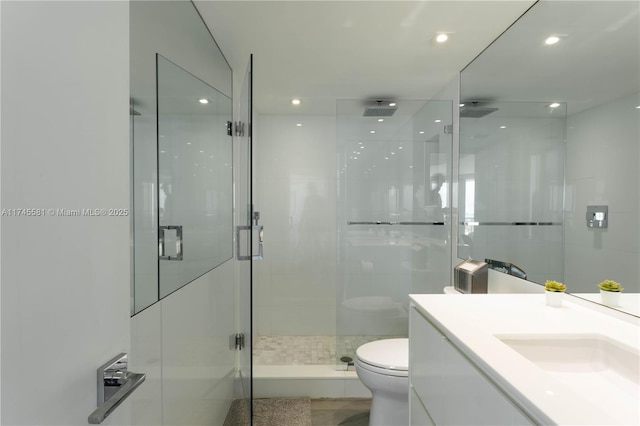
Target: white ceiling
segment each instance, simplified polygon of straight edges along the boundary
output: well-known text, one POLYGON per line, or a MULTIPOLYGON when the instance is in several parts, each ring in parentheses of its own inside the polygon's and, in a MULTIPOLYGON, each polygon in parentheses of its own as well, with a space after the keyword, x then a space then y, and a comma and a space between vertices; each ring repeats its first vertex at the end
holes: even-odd
MULTIPOLYGON (((640 1, 541 1, 508 30, 507 37, 502 37, 495 42, 462 73, 461 102, 472 100, 509 100, 533 102, 566 102, 569 115, 639 91, 640 83, 640 1), (561 40, 551 47, 542 42, 551 35, 559 35, 561 40)), ((516 113, 502 109, 501 113, 516 113)))
POLYGON ((254 53, 254 107, 259 114, 335 114, 336 99, 432 99, 477 55, 533 4, 533 0, 487 1, 373 1, 241 1, 194 0, 195 4, 236 74, 243 75, 250 53, 254 53), (441 46, 433 40, 437 32, 447 32, 451 38, 441 46), (295 97, 302 99, 302 105, 295 107, 289 102, 295 97))

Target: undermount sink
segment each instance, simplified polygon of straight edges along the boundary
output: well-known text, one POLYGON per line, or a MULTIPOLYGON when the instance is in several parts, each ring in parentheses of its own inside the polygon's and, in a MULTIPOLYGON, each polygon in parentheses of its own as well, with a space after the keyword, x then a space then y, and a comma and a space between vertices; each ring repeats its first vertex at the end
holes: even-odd
POLYGON ((622 390, 632 398, 639 398, 640 372, 640 359, 638 350, 621 344, 603 335, 597 334, 571 334, 569 335, 495 335, 499 340, 531 362, 546 372, 551 374, 568 386, 582 392, 586 391, 591 392, 606 393, 607 388, 622 390))

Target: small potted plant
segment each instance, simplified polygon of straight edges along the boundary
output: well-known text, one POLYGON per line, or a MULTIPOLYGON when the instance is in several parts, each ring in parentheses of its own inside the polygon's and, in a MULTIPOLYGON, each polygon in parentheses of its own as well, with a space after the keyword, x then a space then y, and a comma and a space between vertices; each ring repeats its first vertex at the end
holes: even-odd
POLYGON ((562 306, 562 301, 563 295, 566 289, 566 285, 557 281, 547 280, 545 284, 546 303, 550 306, 557 307, 562 306))
POLYGON ((619 306, 620 293, 624 290, 620 284, 612 280, 606 280, 597 285, 600 289, 601 301, 604 304, 610 306, 619 306))

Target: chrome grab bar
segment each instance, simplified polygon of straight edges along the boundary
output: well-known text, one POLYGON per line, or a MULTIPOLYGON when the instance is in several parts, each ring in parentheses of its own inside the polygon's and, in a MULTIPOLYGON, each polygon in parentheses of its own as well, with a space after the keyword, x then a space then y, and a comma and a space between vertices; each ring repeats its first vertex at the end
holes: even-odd
POLYGON ((121 353, 97 369, 98 399, 98 407, 88 418, 89 424, 100 424, 136 389, 146 380, 146 374, 129 372, 127 368, 128 364, 127 354, 121 353))
POLYGON ((490 222, 466 221, 462 221, 459 225, 472 226, 558 226, 563 224, 560 222, 540 222, 530 221, 532 222, 519 221, 507 222, 509 221, 499 222, 490 222))
POLYGON ((445 225, 445 221, 418 222, 401 222, 379 221, 348 221, 346 225, 441 225, 445 225))

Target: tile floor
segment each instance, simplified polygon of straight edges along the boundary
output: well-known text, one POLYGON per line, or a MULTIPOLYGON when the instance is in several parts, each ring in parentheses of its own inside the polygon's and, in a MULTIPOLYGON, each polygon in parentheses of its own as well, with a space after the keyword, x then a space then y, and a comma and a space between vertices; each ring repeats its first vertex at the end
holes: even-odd
POLYGON ((346 355, 354 359, 356 349, 363 344, 371 341, 398 336, 344 336, 320 335, 318 336, 258 336, 253 352, 253 364, 258 365, 328 365, 340 363, 339 358, 346 355))

